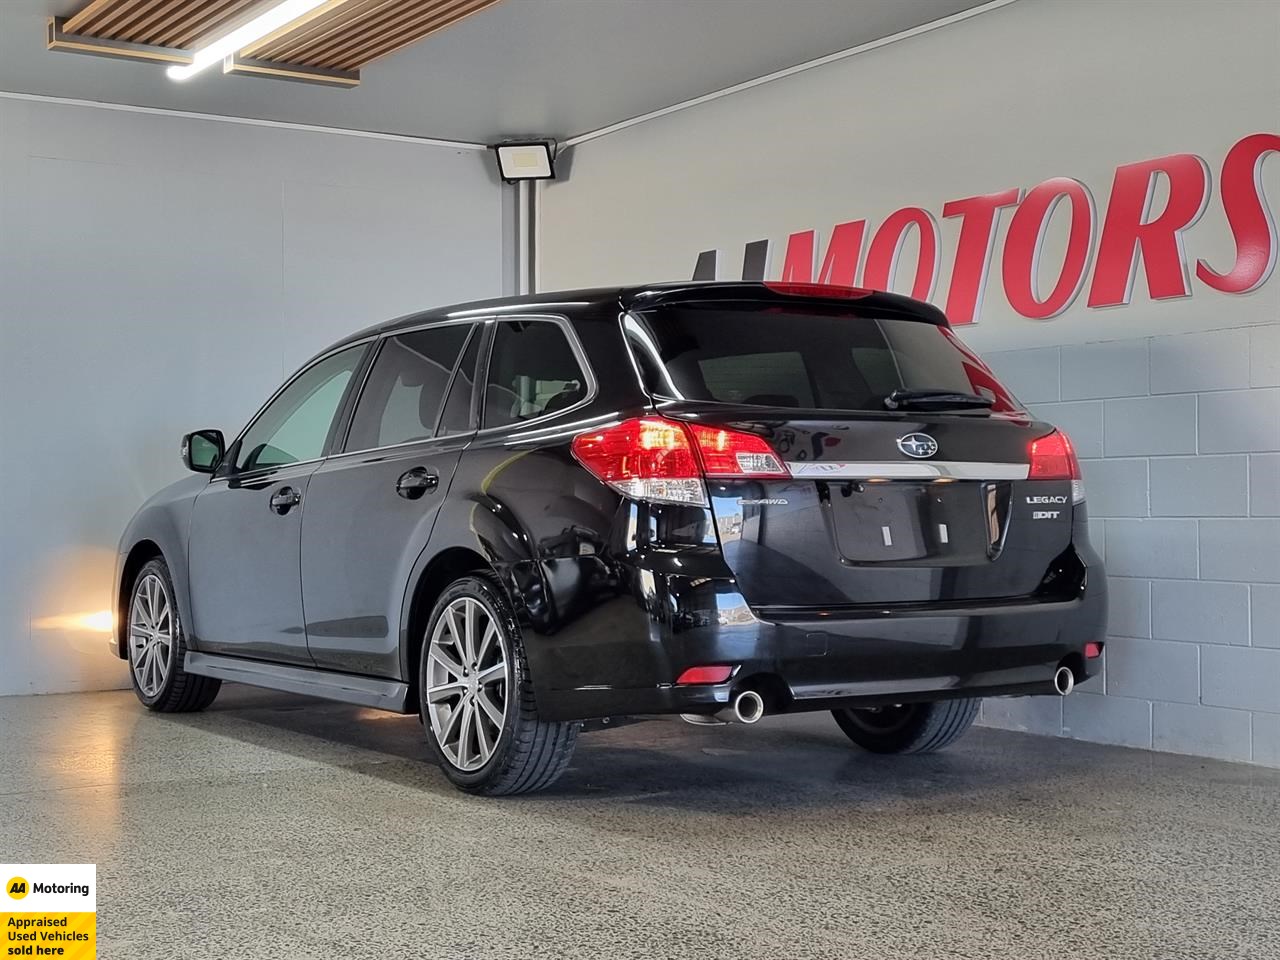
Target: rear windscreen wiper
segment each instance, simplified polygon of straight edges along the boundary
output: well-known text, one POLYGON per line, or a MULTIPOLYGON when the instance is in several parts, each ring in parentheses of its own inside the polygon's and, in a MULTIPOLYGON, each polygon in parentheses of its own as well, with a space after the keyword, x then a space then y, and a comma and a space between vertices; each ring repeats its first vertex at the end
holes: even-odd
POLYGON ((891 410, 937 410, 975 408, 990 408, 994 402, 991 398, 969 393, 936 389, 896 389, 883 399, 884 408, 891 410))

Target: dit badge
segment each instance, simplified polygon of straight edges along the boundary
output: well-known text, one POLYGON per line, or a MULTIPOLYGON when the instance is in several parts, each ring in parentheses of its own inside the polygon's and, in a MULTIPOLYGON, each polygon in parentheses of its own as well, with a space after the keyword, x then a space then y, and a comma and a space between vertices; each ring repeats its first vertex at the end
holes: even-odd
POLYGON ((3 947, 0 951, 0 958, 31 957, 57 958, 61 960, 93 960, 96 956, 96 864, 0 864, 0 880, 4 885, 4 893, 0 897, 0 926, 3 930, 3 947))

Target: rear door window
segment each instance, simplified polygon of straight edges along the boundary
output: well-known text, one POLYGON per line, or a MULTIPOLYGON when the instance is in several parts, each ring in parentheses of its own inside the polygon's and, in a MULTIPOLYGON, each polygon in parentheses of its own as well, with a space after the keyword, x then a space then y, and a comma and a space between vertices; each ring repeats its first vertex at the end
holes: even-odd
POLYGON ((675 304, 636 314, 628 323, 628 341, 653 396, 749 405, 856 411, 884 411, 883 399, 894 390, 944 390, 990 397, 995 413, 1021 407, 978 358, 959 343, 949 329, 925 321, 861 315, 817 306, 806 312, 783 310, 771 304, 675 304))
POLYGON ((587 376, 569 340, 567 331, 560 323, 550 320, 501 320, 496 326, 485 385, 483 427, 490 428, 512 425, 564 410, 586 399, 588 394, 587 376))
POLYGON ((386 338, 375 361, 356 407, 346 445, 347 450, 356 451, 396 445, 435 437, 446 389, 471 327, 467 324, 450 324, 386 338))

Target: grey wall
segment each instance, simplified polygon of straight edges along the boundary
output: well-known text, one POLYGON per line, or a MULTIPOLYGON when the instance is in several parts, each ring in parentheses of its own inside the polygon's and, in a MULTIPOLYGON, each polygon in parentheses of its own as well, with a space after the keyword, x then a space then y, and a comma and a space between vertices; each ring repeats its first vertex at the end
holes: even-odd
MULTIPOLYGON (((940 216, 945 202, 1064 177, 1078 178, 1093 194, 1100 225, 1117 165, 1185 152, 1203 156, 1213 177, 1207 210, 1184 237, 1188 263, 1202 257, 1222 271, 1236 256, 1219 192, 1221 160, 1233 143, 1254 132, 1276 132, 1280 94, 1280 2, 1261 0, 1216 4, 1186 2, 1022 0, 971 19, 611 134, 575 147, 570 180, 546 187, 542 200, 542 278, 545 288, 689 278, 699 251, 721 250, 721 278, 737 276, 745 243, 767 237, 774 245, 767 276, 780 277, 786 236, 865 217, 869 235, 895 209, 917 204, 939 219, 942 255, 935 302, 945 303, 959 222, 940 216)), ((1280 289, 1278 275, 1247 295, 1224 295, 1194 280, 1186 297, 1154 301, 1138 268, 1130 303, 1106 309, 1088 309, 1084 295, 1053 320, 1026 320, 1011 309, 1003 293, 1000 260, 1009 218, 1001 217, 979 322, 958 330, 1035 410, 1069 430, 1084 457, 1091 522, 1112 576, 1114 607, 1104 676, 1068 700, 1033 698, 987 702, 982 716, 987 724, 1280 766, 1280 289)), ((1039 290, 1048 291, 1063 263, 1064 218, 1053 215, 1039 263, 1039 290)), ((1261 166, 1260 179, 1274 209, 1280 193, 1280 155, 1261 166)), ((909 291, 911 270, 900 270, 894 289, 909 291)), ((1150 211, 1163 210, 1163 184, 1157 183, 1150 211)), ((907 239, 902 262, 914 263, 916 240, 907 239)))
POLYGON ((985 358, 1035 413, 1068 429, 1083 461, 1092 538, 1107 562, 1111 600, 1110 633, 1102 677, 1070 698, 987 701, 982 714, 989 724, 1112 743, 1280 765, 1280 452, 1280 324, 1079 345, 986 353, 985 358))
POLYGON ((341 334, 417 308, 501 293, 502 201, 483 153, 283 129, 0 98, 0 694, 99 688, 127 683, 125 668, 107 654, 103 627, 116 542, 129 516, 148 495, 183 472, 177 453, 180 433, 204 425, 235 432, 289 371, 341 334))

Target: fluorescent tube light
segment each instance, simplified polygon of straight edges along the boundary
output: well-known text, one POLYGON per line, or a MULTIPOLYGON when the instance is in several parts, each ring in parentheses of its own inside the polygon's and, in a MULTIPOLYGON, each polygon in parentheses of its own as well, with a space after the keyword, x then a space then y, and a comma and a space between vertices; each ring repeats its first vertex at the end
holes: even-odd
POLYGON ((173 80, 185 80, 304 15, 327 2, 329 0, 283 0, 247 23, 194 52, 193 59, 189 65, 173 65, 168 68, 167 75, 173 80))

